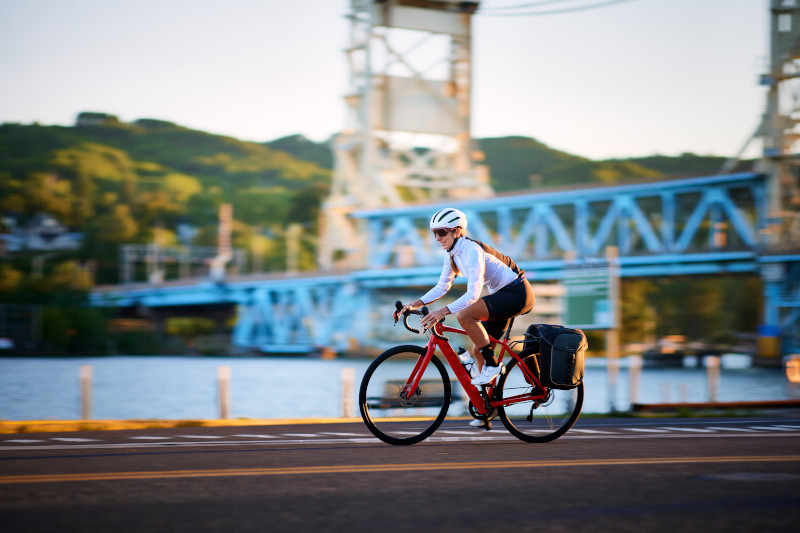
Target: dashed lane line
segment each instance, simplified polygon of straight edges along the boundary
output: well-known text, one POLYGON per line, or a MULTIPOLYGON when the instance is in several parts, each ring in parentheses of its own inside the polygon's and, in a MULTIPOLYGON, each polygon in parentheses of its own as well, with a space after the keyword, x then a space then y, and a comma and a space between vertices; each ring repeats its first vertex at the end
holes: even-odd
MULTIPOLYGON (((261 434, 211 435, 185 435, 163 436, 144 435, 127 437, 128 442, 110 443, 95 439, 60 437, 52 437, 48 439, 0 439, 0 450, 39 449, 58 447, 53 441, 65 443, 67 447, 174 446, 225 445, 280 444, 306 444, 314 442, 337 443, 345 442, 358 443, 377 441, 374 437, 366 433, 338 432, 321 432, 317 433, 286 433, 275 435, 261 434), (251 440, 244 441, 228 440, 232 437, 251 440), (202 443, 196 441, 207 441, 202 443)), ((617 427, 601 429, 572 428, 563 438, 620 438, 637 436, 642 437, 678 437, 694 434, 698 436, 746 436, 765 435, 769 433, 788 436, 800 429, 800 425, 782 424, 741 427, 710 426, 703 428, 692 428, 667 426, 655 427, 617 427)), ((501 430, 492 432, 480 430, 439 429, 430 439, 452 441, 462 438, 469 440, 483 439, 488 440, 507 439, 511 436, 501 430)), ((396 432, 401 435, 418 435, 413 431, 396 432)))
POLYGON ((713 430, 701 428, 674 427, 662 427, 661 429, 672 431, 682 432, 697 433, 713 433, 713 430))
POLYGON ((649 428, 618 428, 623 430, 628 431, 643 433, 669 433, 669 431, 665 429, 649 428))
POLYGON ((367 437, 371 435, 364 433, 355 433, 333 432, 320 432, 321 435, 339 436, 344 437, 367 437))

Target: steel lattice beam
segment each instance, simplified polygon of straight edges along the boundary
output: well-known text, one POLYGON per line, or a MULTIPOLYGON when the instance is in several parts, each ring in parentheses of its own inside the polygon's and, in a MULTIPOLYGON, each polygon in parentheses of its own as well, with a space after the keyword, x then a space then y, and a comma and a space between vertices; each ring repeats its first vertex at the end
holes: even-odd
MULTIPOLYGON (((580 260, 602 259, 607 246, 617 246, 621 257, 649 256, 653 265, 663 260, 673 263, 675 254, 725 254, 744 251, 754 253, 759 244, 759 235, 765 229, 764 178, 757 174, 737 174, 690 180, 669 181, 585 190, 533 194, 456 203, 469 217, 469 234, 474 238, 494 245, 520 262, 561 260, 568 253, 580 260)), ((437 265, 441 261, 439 249, 428 235, 427 221, 429 214, 445 204, 357 212, 353 216, 366 220, 369 238, 368 269, 437 265)))

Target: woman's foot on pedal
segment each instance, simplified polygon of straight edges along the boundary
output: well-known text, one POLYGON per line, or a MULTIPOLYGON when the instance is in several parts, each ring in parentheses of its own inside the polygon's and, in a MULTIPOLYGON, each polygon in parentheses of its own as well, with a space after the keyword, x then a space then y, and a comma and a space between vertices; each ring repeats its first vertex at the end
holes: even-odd
POLYGON ((475 419, 469 422, 469 425, 472 427, 484 428, 489 429, 491 428, 490 421, 498 416, 498 412, 497 409, 493 409, 489 414, 486 419, 475 419))
POLYGON ((495 378, 502 372, 502 365, 492 367, 492 366, 485 365, 482 370, 480 374, 470 381, 474 385, 485 385, 491 382, 495 378))

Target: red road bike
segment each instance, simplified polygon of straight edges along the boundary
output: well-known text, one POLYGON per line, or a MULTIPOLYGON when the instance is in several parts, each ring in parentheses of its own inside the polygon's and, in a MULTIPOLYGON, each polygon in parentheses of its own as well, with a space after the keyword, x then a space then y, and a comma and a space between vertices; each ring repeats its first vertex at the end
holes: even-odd
MULTIPOLYGON (((524 341, 509 341, 511 324, 502 339, 489 338, 499 348, 498 361, 504 364, 504 372, 489 385, 477 386, 471 384, 472 378, 451 345, 445 333, 467 335, 464 330, 448 326, 440 321, 427 331, 430 335, 426 346, 403 345, 392 348, 379 355, 366 370, 359 391, 359 408, 366 426, 377 438, 389 444, 406 445, 419 443, 435 432, 447 415, 458 416, 468 413, 474 418, 485 421, 488 430, 491 420, 496 414, 511 434, 524 441, 536 443, 551 441, 563 435, 576 421, 581 411, 584 394, 583 382, 572 390, 550 389, 542 385, 536 373, 526 363, 529 357, 538 357, 538 349, 528 348, 517 353, 511 348, 524 341), (451 368, 453 377, 436 354, 437 348, 451 368), (453 388, 452 381, 459 382, 464 393, 463 397, 453 388)), ((409 331, 420 333, 408 324, 409 314, 424 315, 429 311, 424 307, 419 310, 407 312, 403 317, 403 324, 409 331)), ((402 305, 398 300, 396 307, 401 310, 402 305)), ((526 340, 537 341, 536 336, 526 340)))

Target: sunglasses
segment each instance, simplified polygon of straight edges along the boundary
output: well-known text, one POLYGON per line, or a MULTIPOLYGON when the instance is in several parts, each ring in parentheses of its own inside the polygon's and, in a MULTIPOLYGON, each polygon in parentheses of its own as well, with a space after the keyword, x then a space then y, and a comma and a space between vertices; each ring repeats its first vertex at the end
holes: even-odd
POLYGON ((434 236, 439 237, 444 237, 448 235, 448 233, 452 230, 446 229, 432 229, 434 236))

